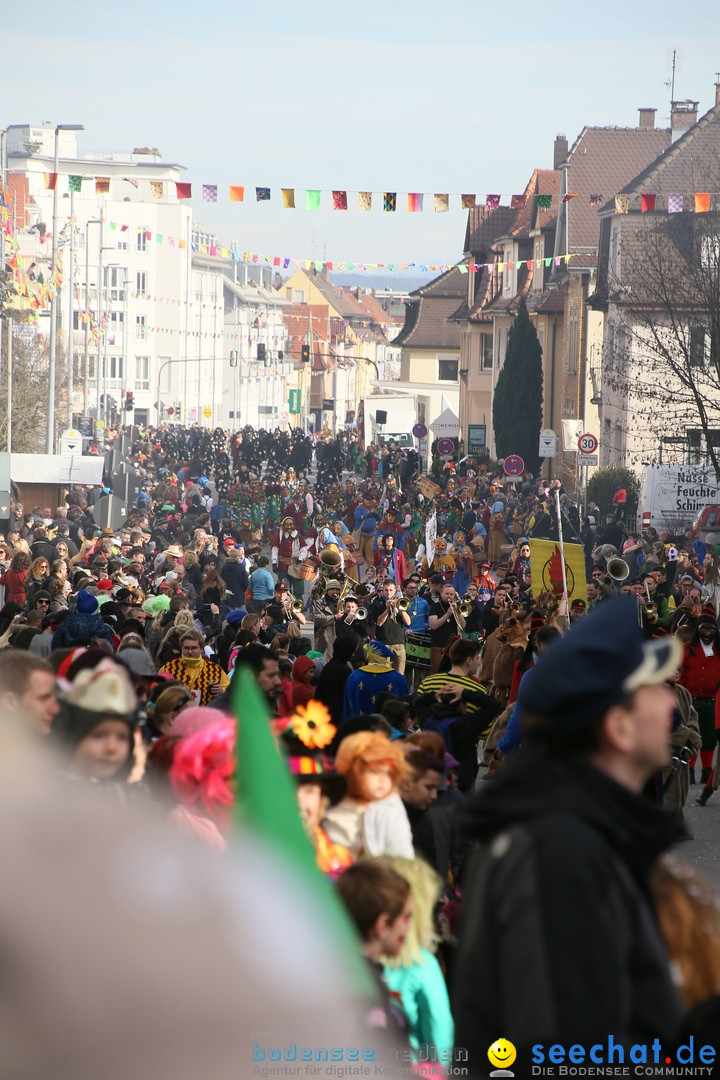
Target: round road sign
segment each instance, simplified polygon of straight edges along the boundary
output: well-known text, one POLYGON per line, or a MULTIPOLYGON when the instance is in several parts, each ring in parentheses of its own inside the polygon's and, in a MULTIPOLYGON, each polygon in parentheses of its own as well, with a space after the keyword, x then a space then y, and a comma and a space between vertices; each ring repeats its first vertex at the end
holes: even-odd
POLYGON ((524 460, 518 455, 510 455, 504 459, 503 469, 507 476, 519 476, 524 472, 525 468, 524 460))
POLYGON ((454 442, 450 439, 442 439, 438 441, 437 447, 437 451, 440 456, 451 456, 454 451, 454 442))
POLYGON ((590 433, 583 433, 578 440, 578 447, 580 452, 586 454, 592 454, 598 449, 598 440, 596 436, 590 433))
POLYGON ((417 439, 423 439, 427 434, 427 428, 425 424, 420 423, 416 423, 412 428, 412 432, 413 436, 417 439))

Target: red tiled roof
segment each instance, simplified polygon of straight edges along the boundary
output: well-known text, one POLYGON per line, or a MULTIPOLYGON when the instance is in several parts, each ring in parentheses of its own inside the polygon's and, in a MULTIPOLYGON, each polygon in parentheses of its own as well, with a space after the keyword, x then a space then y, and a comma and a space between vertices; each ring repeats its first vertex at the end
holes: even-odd
POLYGON ((455 266, 413 292, 406 306, 406 325, 392 344, 400 346, 419 348, 444 348, 456 350, 460 348, 460 328, 457 322, 449 321, 461 302, 467 296, 467 276, 462 273, 455 266))
POLYGON ((330 308, 326 305, 293 304, 284 309, 283 316, 287 329, 288 351, 291 357, 296 361, 301 361, 301 348, 308 340, 308 334, 312 326, 313 341, 321 340, 327 344, 330 334, 330 308))
MULTIPOLYGON (((720 103, 708 111, 675 142, 664 150, 620 189, 613 193, 656 193, 662 195, 673 193, 688 195, 704 190, 717 191, 718 148, 720 144, 720 103)), ((611 201, 602 208, 603 213, 615 208, 611 201)), ((666 202, 661 209, 666 210, 666 202)))
POLYGON ((570 266, 595 266, 600 228, 599 209, 590 205, 590 196, 598 194, 609 200, 669 147, 671 139, 670 129, 601 127, 584 127, 569 152, 568 189, 572 192, 579 192, 579 197, 568 202, 568 249, 573 255, 570 266))
POLYGON ((477 262, 489 250, 492 244, 498 237, 507 233, 514 221, 517 211, 502 206, 494 209, 488 209, 483 206, 475 206, 469 210, 464 247, 464 251, 475 256, 477 262))

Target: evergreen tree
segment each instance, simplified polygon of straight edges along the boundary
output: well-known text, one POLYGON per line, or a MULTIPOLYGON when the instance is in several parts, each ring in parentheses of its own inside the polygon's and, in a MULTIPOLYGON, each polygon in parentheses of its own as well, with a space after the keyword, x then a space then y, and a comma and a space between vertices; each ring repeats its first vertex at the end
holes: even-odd
POLYGON ((535 328, 530 321, 525 301, 521 298, 516 318, 509 332, 505 360, 498 377, 493 400, 493 420, 497 458, 504 458, 511 454, 516 454, 523 458, 527 470, 537 475, 540 468, 539 437, 542 426, 543 381, 542 376, 542 351, 535 328))

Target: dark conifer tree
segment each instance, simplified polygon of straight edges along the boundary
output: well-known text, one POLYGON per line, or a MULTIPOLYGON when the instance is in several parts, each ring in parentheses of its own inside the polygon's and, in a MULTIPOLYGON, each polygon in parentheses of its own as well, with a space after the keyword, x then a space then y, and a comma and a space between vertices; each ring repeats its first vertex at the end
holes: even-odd
POLYGON ((505 360, 498 377, 493 400, 493 420, 497 458, 504 458, 515 453, 524 459, 526 469, 537 475, 540 468, 539 437, 542 426, 543 380, 542 369, 542 351, 534 325, 530 321, 525 301, 521 298, 516 318, 509 332, 505 360))

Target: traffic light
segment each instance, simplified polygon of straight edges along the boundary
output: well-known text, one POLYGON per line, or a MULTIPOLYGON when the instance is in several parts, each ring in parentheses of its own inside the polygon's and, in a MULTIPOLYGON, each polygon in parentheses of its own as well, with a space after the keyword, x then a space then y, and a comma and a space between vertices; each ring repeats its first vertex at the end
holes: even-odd
POLYGON ((257 348, 257 361, 261 363, 266 363, 266 345, 263 343, 258 343, 257 348))
POLYGON ((229 356, 229 367, 238 367, 238 350, 231 350, 229 356))
POLYGON ((310 348, 308 344, 304 344, 301 348, 301 358, 303 363, 309 363, 310 359, 310 348))
POLYGON ((129 391, 126 393, 125 404, 125 410, 129 412, 134 409, 134 399, 133 392, 129 391))

